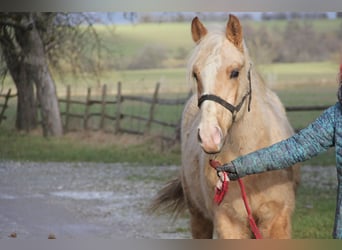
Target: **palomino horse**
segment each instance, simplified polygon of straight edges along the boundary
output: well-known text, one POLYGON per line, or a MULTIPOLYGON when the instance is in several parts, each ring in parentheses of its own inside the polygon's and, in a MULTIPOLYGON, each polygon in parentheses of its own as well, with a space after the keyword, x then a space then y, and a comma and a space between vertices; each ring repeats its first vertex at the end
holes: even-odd
MULTIPOLYGON (((196 83, 194 90, 195 94, 189 99, 183 111, 181 131, 182 166, 178 177, 167 184, 158 194, 152 204, 152 209, 156 209, 164 206, 177 212, 183 207, 189 208, 191 229, 193 238, 213 238, 215 233, 218 238, 253 238, 248 222, 247 215, 237 182, 230 182, 228 192, 219 206, 214 201, 215 186, 218 180, 217 173, 209 164, 209 159, 215 159, 223 163, 229 162, 237 157, 264 147, 289 137, 293 131, 287 119, 285 111, 278 97, 269 89, 265 85, 254 69, 242 36, 242 28, 238 19, 231 15, 224 31, 213 31, 209 32, 197 17, 193 19, 191 29, 193 39, 196 44, 188 65, 189 78, 193 78, 196 83)), ((293 167, 285 170, 274 171, 246 177, 243 180, 252 212, 263 238, 291 238, 291 218, 295 205, 295 191, 300 178, 298 167, 293 167)))

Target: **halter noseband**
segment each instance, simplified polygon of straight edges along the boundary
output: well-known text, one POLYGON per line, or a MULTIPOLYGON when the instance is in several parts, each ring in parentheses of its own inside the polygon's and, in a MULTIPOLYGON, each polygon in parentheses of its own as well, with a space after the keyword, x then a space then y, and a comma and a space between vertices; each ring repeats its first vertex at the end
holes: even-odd
POLYGON ((248 102, 248 113, 250 110, 250 105, 252 96, 251 79, 251 74, 250 72, 251 68, 250 68, 247 75, 249 83, 249 89, 247 93, 243 96, 240 102, 237 106, 235 106, 229 103, 220 97, 215 95, 209 94, 202 95, 198 100, 198 107, 200 108, 201 105, 204 101, 209 100, 218 103, 231 112, 233 117, 233 121, 235 121, 235 118, 237 113, 241 108, 243 104, 247 97, 249 97, 248 102))

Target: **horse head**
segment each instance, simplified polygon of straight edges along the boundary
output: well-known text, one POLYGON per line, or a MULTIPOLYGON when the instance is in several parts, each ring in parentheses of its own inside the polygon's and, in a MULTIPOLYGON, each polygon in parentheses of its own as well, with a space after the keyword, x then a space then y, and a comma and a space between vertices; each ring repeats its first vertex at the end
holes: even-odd
POLYGON ((203 150, 208 153, 217 153, 221 150, 228 132, 234 121, 238 121, 246 109, 248 100, 251 96, 250 81, 250 64, 244 44, 241 25, 237 17, 230 15, 224 31, 214 31, 208 32, 207 28, 203 25, 196 16, 192 21, 191 29, 193 41, 197 44, 190 58, 188 68, 189 76, 195 80, 196 84, 195 92, 197 92, 201 117, 198 129, 198 140, 203 150))

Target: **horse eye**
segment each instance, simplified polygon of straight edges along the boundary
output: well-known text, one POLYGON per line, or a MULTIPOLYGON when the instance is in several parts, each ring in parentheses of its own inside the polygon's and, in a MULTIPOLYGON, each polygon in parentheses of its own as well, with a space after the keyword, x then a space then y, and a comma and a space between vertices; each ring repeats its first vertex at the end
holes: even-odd
POLYGON ((230 78, 232 79, 233 78, 237 78, 239 75, 239 71, 237 70, 233 70, 231 73, 230 78))

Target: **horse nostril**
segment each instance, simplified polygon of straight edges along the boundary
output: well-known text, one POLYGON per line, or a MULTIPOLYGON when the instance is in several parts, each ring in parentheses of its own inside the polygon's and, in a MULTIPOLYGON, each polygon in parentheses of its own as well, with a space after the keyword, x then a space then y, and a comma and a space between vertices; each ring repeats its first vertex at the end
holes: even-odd
POLYGON ((199 143, 202 143, 202 140, 200 136, 200 129, 198 128, 197 138, 198 138, 199 143))

